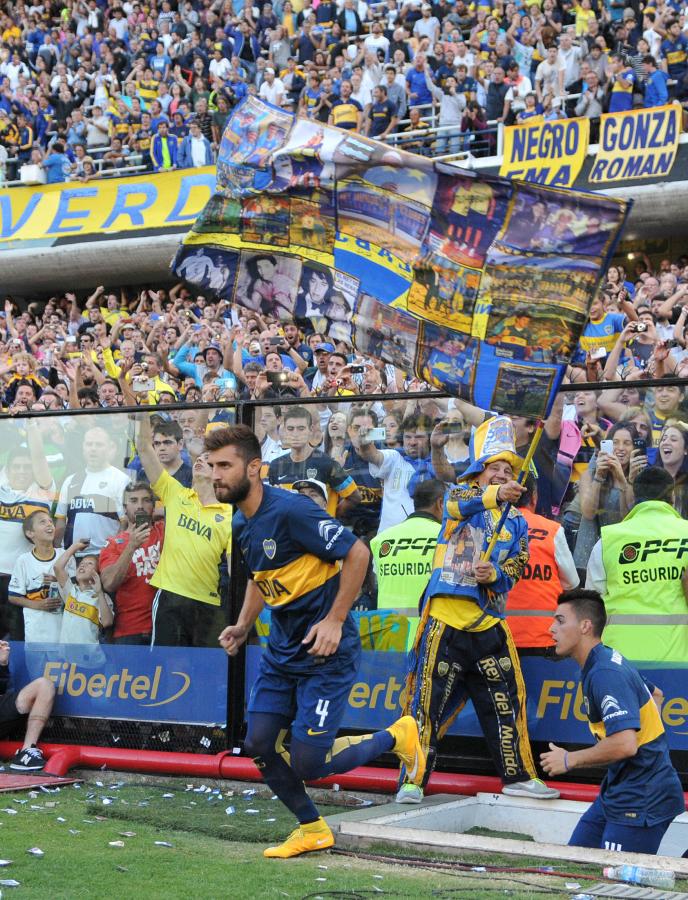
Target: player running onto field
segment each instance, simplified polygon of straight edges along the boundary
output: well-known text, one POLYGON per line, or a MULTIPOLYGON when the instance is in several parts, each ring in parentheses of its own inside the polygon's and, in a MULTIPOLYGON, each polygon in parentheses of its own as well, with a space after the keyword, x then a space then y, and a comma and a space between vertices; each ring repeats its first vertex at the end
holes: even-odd
POLYGON ((264 856, 285 858, 334 845, 333 835, 305 790, 304 781, 350 770, 392 750, 403 763, 421 776, 426 764, 414 719, 404 716, 387 729, 364 736, 336 738, 359 663, 360 639, 350 611, 367 571, 369 553, 365 545, 308 498, 260 482, 261 454, 259 441, 247 426, 238 425, 210 432, 205 440, 217 498, 239 508, 232 521, 233 540, 237 541, 250 579, 237 624, 226 627, 218 639, 229 655, 235 655, 248 636, 265 603, 272 609, 269 644, 261 659, 259 674, 252 688, 247 715, 246 749, 255 759, 265 781, 298 820, 299 826, 281 845, 264 850, 264 856), (289 727, 292 735, 288 753, 282 743, 289 727))

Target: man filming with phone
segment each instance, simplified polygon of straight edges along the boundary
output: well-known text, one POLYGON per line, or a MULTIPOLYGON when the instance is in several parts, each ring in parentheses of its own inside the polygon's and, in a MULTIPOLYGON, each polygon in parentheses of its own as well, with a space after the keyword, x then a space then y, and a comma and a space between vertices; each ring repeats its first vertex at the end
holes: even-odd
POLYGON ((152 622, 151 610, 156 590, 150 584, 150 579, 155 571, 159 560, 164 538, 164 524, 162 520, 153 523, 154 495, 148 484, 139 482, 127 486, 124 492, 124 505, 127 527, 109 539, 99 558, 100 577, 103 589, 113 597, 116 610, 113 643, 144 645, 151 643, 152 622))

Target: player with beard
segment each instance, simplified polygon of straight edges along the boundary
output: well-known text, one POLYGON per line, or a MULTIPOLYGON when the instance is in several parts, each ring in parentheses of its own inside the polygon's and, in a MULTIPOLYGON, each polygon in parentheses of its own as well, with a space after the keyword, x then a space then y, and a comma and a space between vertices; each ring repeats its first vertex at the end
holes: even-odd
POLYGON ((419 743, 416 722, 404 716, 387 729, 362 736, 336 738, 358 668, 361 641, 350 611, 367 569, 369 553, 365 545, 307 497, 261 483, 261 454, 259 441, 247 426, 236 425, 210 432, 204 440, 217 499, 237 507, 232 523, 232 539, 238 543, 250 579, 238 621, 224 629, 218 639, 228 654, 234 656, 245 641, 265 603, 272 612, 269 639, 249 701, 245 750, 253 756, 265 781, 298 820, 298 826, 283 844, 264 850, 265 857, 285 858, 334 845, 333 835, 305 790, 304 781, 341 773, 370 762, 384 752, 393 751, 405 765, 422 776, 426 762, 419 743), (291 742, 288 754, 282 740, 291 727, 291 742))

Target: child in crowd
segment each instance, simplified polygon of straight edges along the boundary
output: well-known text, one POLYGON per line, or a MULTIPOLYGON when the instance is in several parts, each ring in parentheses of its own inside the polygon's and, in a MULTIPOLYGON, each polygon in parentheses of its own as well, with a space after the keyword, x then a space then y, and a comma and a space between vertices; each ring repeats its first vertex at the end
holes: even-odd
POLYGON ((79 556, 74 579, 69 576, 67 569, 71 559, 80 553, 84 554, 90 544, 87 540, 79 540, 72 544, 55 563, 55 573, 61 594, 65 604, 59 641, 64 644, 99 644, 100 629, 109 627, 114 621, 113 607, 109 597, 103 591, 98 571, 98 556, 89 554, 79 556))

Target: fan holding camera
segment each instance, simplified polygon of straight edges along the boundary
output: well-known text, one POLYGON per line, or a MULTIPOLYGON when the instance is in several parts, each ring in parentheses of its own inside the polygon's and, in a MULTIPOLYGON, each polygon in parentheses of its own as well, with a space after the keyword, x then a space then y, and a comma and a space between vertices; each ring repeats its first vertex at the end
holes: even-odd
POLYGON ((256 396, 309 396, 310 392, 299 371, 284 369, 281 356, 278 350, 270 350, 265 355, 265 367, 256 379, 255 390, 256 396))
POLYGON ((634 372, 636 377, 647 368, 650 363, 659 340, 654 324, 652 313, 647 309, 640 308, 638 320, 628 322, 618 336, 615 344, 607 357, 602 374, 602 380, 616 380, 619 376, 625 379, 632 377, 634 372))

